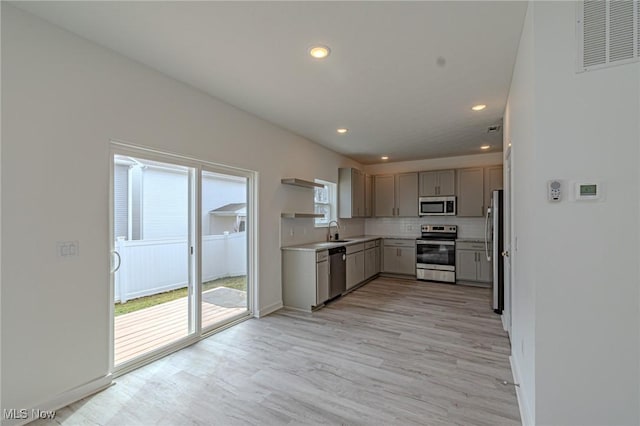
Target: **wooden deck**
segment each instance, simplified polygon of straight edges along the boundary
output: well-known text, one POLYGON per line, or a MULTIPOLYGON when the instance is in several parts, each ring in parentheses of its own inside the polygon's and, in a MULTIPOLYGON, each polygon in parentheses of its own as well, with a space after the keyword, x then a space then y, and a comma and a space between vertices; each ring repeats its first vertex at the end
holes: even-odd
MULTIPOLYGON (((185 297, 173 301, 115 317, 114 326, 114 361, 116 366, 155 349, 165 346, 178 339, 185 337, 189 334, 188 325, 188 309, 187 298, 185 297)), ((202 302, 202 324, 203 328, 219 323, 245 312, 247 308, 227 308, 205 302, 202 302)))

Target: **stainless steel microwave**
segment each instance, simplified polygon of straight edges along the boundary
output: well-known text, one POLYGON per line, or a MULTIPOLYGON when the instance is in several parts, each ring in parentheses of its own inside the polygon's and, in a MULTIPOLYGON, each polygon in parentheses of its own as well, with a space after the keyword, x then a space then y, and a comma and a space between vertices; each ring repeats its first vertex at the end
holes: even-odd
POLYGON ((419 197, 419 216, 452 216, 456 215, 456 196, 447 196, 445 197, 419 197))

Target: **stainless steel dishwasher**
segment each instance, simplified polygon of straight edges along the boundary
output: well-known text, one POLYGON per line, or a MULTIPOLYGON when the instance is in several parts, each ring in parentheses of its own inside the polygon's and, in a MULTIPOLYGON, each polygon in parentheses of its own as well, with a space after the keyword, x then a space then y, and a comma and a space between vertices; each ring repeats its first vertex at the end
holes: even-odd
POLYGON ((329 249, 329 275, 330 273, 329 282, 329 298, 333 298, 343 293, 346 289, 346 248, 343 246, 329 249))

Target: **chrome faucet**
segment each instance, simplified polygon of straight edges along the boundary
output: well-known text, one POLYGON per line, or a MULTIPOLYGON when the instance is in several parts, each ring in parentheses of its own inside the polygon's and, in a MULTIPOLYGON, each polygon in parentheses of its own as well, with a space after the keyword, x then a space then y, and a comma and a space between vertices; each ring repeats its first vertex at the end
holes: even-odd
POLYGON ((337 232, 336 232, 334 240, 338 240, 339 238, 340 226, 338 221, 337 220, 333 220, 329 222, 327 229, 327 241, 331 241, 331 224, 334 223, 336 224, 336 228, 337 232))

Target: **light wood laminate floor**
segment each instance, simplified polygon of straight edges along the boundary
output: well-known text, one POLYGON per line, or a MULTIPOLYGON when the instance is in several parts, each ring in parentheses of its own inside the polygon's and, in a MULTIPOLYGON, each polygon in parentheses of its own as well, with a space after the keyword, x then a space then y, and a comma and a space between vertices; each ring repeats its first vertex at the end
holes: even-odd
POLYGON ((311 315, 285 309, 262 319, 251 319, 147 366, 116 379, 116 385, 59 411, 55 423, 67 425, 239 425, 314 424, 516 425, 520 423, 514 386, 501 383, 512 379, 508 358, 509 343, 498 316, 490 310, 490 289, 383 278, 379 278, 311 315))

